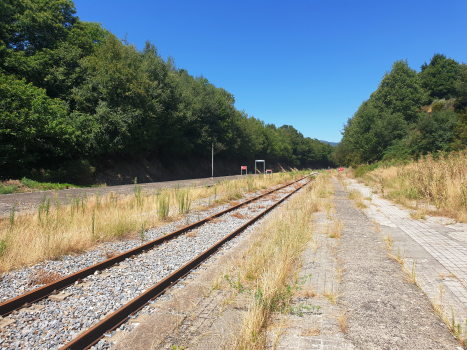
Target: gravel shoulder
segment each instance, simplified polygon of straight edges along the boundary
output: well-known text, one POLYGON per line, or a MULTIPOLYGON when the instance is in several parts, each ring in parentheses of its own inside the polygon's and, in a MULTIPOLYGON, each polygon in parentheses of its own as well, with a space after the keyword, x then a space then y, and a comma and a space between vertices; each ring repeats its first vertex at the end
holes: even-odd
POLYGON ((344 222, 344 228, 342 234, 342 248, 338 256, 344 260, 345 270, 341 287, 342 295, 340 302, 349 312, 347 337, 357 349, 460 349, 459 344, 439 317, 434 314, 433 308, 427 296, 414 284, 408 281, 399 264, 388 256, 382 237, 368 217, 360 210, 354 207, 347 194, 337 180, 333 179, 335 190, 336 217, 344 222))
MULTIPOLYGON (((134 185, 109 186, 101 187, 78 188, 55 191, 41 191, 25 193, 4 194, 0 196, 0 219, 8 217, 14 204, 18 204, 15 209, 16 213, 35 212, 44 198, 44 194, 48 198, 53 198, 57 197, 60 201, 65 203, 72 198, 84 196, 90 196, 94 194, 105 194, 113 192, 119 195, 124 195, 133 193, 134 185)), ((238 175, 229 176, 210 178, 191 179, 185 180, 170 181, 147 183, 138 184, 143 191, 152 191, 165 188, 197 186, 211 186, 219 181, 228 180, 232 180, 242 177, 238 175)))

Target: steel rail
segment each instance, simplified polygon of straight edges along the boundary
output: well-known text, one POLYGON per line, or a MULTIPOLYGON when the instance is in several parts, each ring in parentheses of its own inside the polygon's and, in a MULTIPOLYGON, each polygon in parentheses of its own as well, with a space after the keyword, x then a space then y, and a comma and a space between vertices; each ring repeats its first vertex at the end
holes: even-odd
POLYGON ((190 271, 194 269, 219 250, 225 243, 233 238, 243 231, 293 194, 308 184, 309 182, 295 189, 291 192, 249 221, 226 236, 221 240, 171 274, 143 293, 95 325, 61 348, 60 350, 70 350, 87 349, 96 344, 102 338, 106 332, 111 332, 122 324, 130 317, 132 317, 147 304, 162 294, 177 281, 187 275, 190 271))
POLYGON ((188 231, 202 225, 215 218, 237 209, 258 199, 296 183, 304 178, 303 177, 298 180, 289 183, 272 190, 229 208, 177 230, 137 247, 116 256, 100 262, 89 267, 81 270, 38 288, 1 303, 0 304, 0 315, 4 317, 16 310, 25 307, 61 290, 86 277, 96 272, 110 267, 134 255, 140 254, 155 247, 175 238, 188 231))

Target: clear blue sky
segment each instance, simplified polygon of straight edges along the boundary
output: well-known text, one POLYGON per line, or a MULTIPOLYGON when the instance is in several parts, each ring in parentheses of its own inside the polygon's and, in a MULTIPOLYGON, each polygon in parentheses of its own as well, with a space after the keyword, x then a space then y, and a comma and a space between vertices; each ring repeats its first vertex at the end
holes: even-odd
POLYGON ((268 123, 292 125, 306 136, 334 142, 340 141, 342 126, 377 87, 384 74, 396 60, 407 59, 411 67, 418 71, 423 63, 430 60, 434 53, 441 53, 460 62, 467 62, 467 0, 448 1, 350 0, 267 1, 243 0, 229 1, 179 0, 161 1, 139 0, 75 0, 78 15, 82 20, 99 22, 108 30, 142 49, 146 40, 154 44, 164 58, 172 55, 177 66, 196 76, 202 75, 217 87, 222 87, 235 96, 237 108, 268 123))

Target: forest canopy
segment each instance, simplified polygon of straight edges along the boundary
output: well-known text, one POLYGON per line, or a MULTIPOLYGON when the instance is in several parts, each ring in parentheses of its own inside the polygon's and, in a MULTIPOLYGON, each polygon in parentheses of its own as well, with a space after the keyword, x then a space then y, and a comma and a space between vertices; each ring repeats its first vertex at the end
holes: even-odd
POLYGON ((371 95, 369 99, 363 102, 353 116, 344 126, 342 142, 335 148, 332 158, 336 164, 351 166, 379 161, 387 161, 415 159, 430 153, 458 151, 467 147, 467 66, 436 52, 429 62, 422 65, 419 73, 410 67, 406 60, 396 61, 382 79, 377 89, 371 95))
POLYGON ((330 162, 331 146, 323 142, 305 137, 289 124, 279 127, 264 122, 236 109, 234 96, 223 88, 216 87, 203 76, 193 77, 186 70, 176 67, 172 59, 163 59, 155 46, 148 41, 141 52, 132 44, 120 39, 97 23, 80 21, 72 0, 2 0, 0 4, 0 174, 1 178, 37 175, 40 168, 45 175, 79 162, 98 164, 101 159, 124 157, 152 157, 176 159, 186 157, 207 157, 214 142, 217 155, 226 159, 242 159, 265 158, 269 163, 282 162, 289 165, 303 167, 327 166, 330 162))

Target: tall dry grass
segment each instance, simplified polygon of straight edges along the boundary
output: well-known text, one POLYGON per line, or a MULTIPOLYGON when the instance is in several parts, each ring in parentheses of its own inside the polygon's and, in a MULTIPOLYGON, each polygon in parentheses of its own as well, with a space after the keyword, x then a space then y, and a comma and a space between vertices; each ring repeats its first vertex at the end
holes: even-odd
POLYGON ((430 155, 424 158, 404 166, 393 166, 385 168, 378 168, 366 174, 365 179, 370 181, 370 185, 376 187, 379 193, 398 202, 417 209, 421 205, 433 214, 451 217, 462 222, 467 222, 467 150, 456 153, 452 153, 446 156, 442 155, 435 159, 430 155))
POLYGON ((0 271, 6 271, 50 259, 56 259, 63 255, 86 250, 99 243, 138 234, 144 241, 144 231, 177 219, 193 210, 202 210, 207 208, 199 203, 199 199, 208 199, 208 204, 212 206, 241 198, 244 193, 255 191, 297 179, 302 173, 280 173, 264 176, 246 176, 242 179, 219 182, 214 187, 180 188, 166 189, 155 192, 144 192, 136 183, 133 195, 118 196, 112 192, 104 196, 95 195, 88 197, 74 198, 70 204, 65 205, 57 200, 44 200, 35 214, 26 214, 15 217, 14 208, 9 218, 0 220, 0 271))
POLYGON ((244 318, 240 335, 237 344, 238 349, 259 349, 265 347, 265 339, 264 330, 271 312, 286 311, 289 306, 293 292, 293 288, 297 283, 295 272, 299 268, 301 255, 314 234, 312 230, 313 213, 325 206, 326 198, 330 195, 332 186, 327 176, 319 175, 313 183, 295 197, 272 218, 239 261, 232 268, 234 277, 228 279, 232 287, 243 293, 248 293, 252 300, 244 318))

